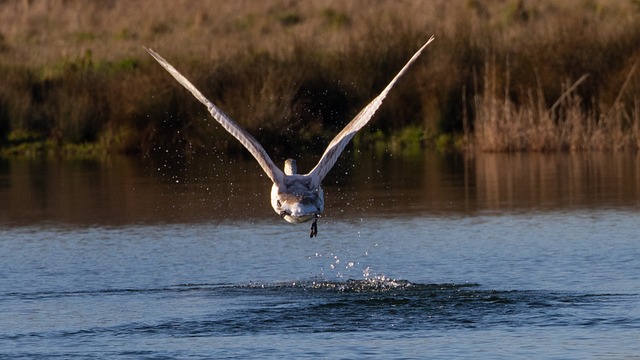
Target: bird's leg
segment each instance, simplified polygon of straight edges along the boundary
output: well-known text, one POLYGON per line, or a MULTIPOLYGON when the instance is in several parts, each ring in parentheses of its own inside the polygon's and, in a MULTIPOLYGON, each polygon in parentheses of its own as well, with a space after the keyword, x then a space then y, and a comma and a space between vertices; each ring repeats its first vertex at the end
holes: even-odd
POLYGON ((314 217, 314 219, 311 225, 310 232, 310 238, 317 236, 317 220, 319 216, 320 215, 315 214, 314 217))

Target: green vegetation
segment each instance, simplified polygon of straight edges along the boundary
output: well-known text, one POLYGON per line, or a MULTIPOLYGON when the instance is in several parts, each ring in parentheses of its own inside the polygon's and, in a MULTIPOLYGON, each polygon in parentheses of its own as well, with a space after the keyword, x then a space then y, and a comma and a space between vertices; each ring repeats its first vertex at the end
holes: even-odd
POLYGON ((193 81, 211 99, 265 144, 269 153, 287 153, 300 148, 321 151, 334 134, 384 87, 406 60, 433 33, 437 39, 391 93, 372 122, 353 142, 361 149, 386 147, 404 153, 431 147, 444 151, 453 147, 486 151, 540 151, 639 150, 640 146, 640 10, 637 1, 576 0, 567 2, 510 0, 504 1, 368 1, 270 2, 180 3, 143 0, 134 4, 146 10, 137 12, 127 1, 95 2, 50 0, 39 2, 0 2, 0 154, 57 154, 156 153, 168 151, 205 152, 214 147, 237 152, 241 147, 214 123, 203 108, 141 49, 141 45, 153 47, 193 81))

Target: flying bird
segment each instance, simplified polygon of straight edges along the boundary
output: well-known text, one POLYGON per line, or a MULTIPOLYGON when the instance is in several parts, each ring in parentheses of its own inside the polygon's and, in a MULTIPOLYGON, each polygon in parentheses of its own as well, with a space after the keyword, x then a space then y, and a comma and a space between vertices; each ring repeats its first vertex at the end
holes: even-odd
POLYGON ((151 49, 144 49, 199 101, 206 106, 212 117, 250 152, 273 183, 271 191, 271 205, 276 213, 289 223, 300 223, 313 220, 310 231, 310 237, 315 237, 317 233, 317 219, 324 210, 324 195, 321 182, 336 162, 342 151, 357 132, 368 123, 389 92, 398 80, 416 60, 424 49, 435 39, 433 35, 410 59, 379 95, 375 98, 356 115, 329 144, 316 166, 308 174, 298 174, 295 160, 291 159, 285 160, 283 172, 276 166, 258 141, 209 100, 187 79, 162 57, 151 49))

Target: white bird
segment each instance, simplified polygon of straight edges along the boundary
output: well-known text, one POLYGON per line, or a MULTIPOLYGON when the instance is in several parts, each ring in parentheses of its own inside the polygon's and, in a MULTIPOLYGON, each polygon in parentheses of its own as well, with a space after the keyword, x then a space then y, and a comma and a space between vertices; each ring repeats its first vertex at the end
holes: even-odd
POLYGON ((356 132, 368 123, 388 93, 398 80, 419 56, 426 46, 434 40, 433 35, 410 59, 380 94, 358 113, 330 143, 315 167, 307 174, 298 174, 295 160, 289 159, 285 161, 284 172, 275 165, 259 142, 242 128, 219 108, 206 98, 197 88, 162 57, 151 49, 145 48, 147 52, 165 68, 173 77, 196 97, 205 106, 216 121, 242 144, 254 157, 273 183, 271 193, 271 204, 275 212, 288 222, 293 223, 301 223, 313 219, 310 232, 310 237, 317 236, 317 219, 324 209, 324 194, 321 186, 321 182, 336 162, 339 156, 356 132))

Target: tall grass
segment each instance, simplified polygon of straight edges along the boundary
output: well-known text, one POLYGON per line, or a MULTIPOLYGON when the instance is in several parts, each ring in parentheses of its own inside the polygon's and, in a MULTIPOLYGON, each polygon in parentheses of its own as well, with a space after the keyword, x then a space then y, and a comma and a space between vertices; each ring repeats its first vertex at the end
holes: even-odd
MULTIPOLYGON (((523 103, 517 104, 510 98, 511 89, 508 81, 503 89, 496 89, 497 82, 494 64, 485 67, 483 92, 475 97, 474 108, 476 112, 474 122, 475 130, 473 136, 475 146, 484 151, 523 151, 527 150, 540 151, 571 150, 636 150, 640 148, 640 122, 638 116, 638 100, 626 108, 617 97, 611 105, 594 99, 589 103, 585 103, 584 99, 577 94, 579 87, 588 80, 588 74, 583 75, 573 83, 567 82, 561 87, 564 91, 551 106, 546 103, 543 89, 529 90, 523 103)), ((628 82, 625 82, 618 93, 622 95, 628 82)), ((631 70, 627 79, 634 75, 635 64, 631 70)), ((504 76, 509 80, 509 73, 504 76)))
POLYGON ((510 0, 502 1, 354 1, 322 0, 310 2, 270 1, 198 2, 149 0, 100 2, 45 0, 37 2, 1 2, 0 12, 0 144, 7 149, 31 143, 45 143, 50 149, 64 149, 65 144, 92 144, 103 151, 152 153, 172 150, 205 152, 214 147, 236 152, 241 147, 208 119, 207 111, 142 51, 141 44, 156 49, 197 85, 210 98, 269 147, 270 154, 321 148, 358 110, 374 97, 430 34, 436 34, 436 41, 390 94, 374 120, 356 139, 358 146, 367 147, 380 140, 399 148, 416 146, 455 146, 488 151, 633 150, 640 148, 640 21, 640 8, 635 1, 576 0, 567 2, 510 0))

